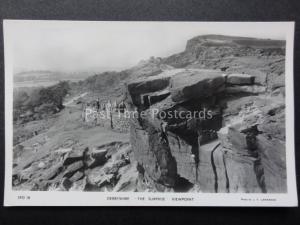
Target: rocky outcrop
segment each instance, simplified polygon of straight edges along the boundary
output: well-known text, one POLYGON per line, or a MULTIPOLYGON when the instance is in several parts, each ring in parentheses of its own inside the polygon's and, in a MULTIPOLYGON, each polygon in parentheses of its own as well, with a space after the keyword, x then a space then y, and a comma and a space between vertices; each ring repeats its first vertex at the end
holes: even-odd
POLYGON ((184 191, 198 189, 202 192, 274 192, 278 193, 286 192, 285 141, 284 99, 281 95, 273 96, 266 86, 255 82, 256 76, 249 74, 224 72, 220 70, 175 69, 154 76, 128 83, 127 88, 127 102, 128 108, 137 112, 138 116, 131 118, 131 143, 135 158, 145 179, 159 190, 165 190, 184 191))
POLYGON ((44 191, 48 190, 63 191, 142 191, 146 188, 140 185, 142 179, 138 171, 137 163, 130 160, 131 156, 131 147, 128 143, 116 142, 112 142, 99 146, 92 147, 80 146, 73 146, 72 148, 58 149, 42 157, 35 158, 28 162, 15 167, 13 175, 13 186, 14 190, 35 190, 44 191))
POLYGON ((254 82, 254 76, 249 75, 245 74, 230 74, 228 75, 226 80, 227 84, 236 85, 252 85, 254 82))
POLYGON ((175 102, 181 102, 186 101, 197 98, 196 99, 208 97, 219 92, 223 90, 224 88, 225 79, 220 72, 216 71, 198 70, 186 70, 176 74, 172 77, 170 85, 170 89, 172 100, 175 102))
MULTIPOLYGON (((222 68, 230 68, 232 63, 228 63, 227 59, 231 60, 236 57, 250 57, 254 56, 257 60, 257 57, 284 56, 285 52, 285 41, 277 40, 271 40, 250 38, 229 36, 215 35, 204 35, 195 37, 187 41, 186 47, 184 51, 180 53, 172 55, 168 57, 163 59, 162 62, 173 67, 178 68, 193 66, 196 64, 200 65, 203 68, 211 68, 215 66, 222 68)), ((238 64, 234 64, 235 68, 238 64)))

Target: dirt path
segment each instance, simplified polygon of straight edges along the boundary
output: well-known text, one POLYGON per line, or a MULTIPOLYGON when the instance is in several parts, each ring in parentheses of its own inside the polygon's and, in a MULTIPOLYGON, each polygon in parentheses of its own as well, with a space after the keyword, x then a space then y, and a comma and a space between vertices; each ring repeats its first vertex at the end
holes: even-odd
POLYGON ((64 106, 69 106, 75 103, 73 102, 83 97, 89 93, 87 92, 85 92, 79 95, 75 96, 66 102, 65 101, 64 106))

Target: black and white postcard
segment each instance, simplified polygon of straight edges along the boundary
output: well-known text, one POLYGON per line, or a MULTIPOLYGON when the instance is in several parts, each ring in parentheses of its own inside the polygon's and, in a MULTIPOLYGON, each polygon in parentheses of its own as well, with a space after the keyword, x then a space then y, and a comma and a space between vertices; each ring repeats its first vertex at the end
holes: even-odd
POLYGON ((5 77, 5 206, 264 206, 297 206, 294 146, 293 58, 294 36, 294 22, 144 22, 4 20, 5 77))

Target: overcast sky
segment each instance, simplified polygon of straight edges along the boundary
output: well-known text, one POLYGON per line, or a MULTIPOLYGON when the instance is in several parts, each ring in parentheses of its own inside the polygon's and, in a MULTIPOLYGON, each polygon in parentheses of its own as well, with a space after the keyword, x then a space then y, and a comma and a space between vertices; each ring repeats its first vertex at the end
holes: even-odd
POLYGON ((147 59, 151 56, 162 57, 177 53, 184 50, 187 40, 197 35, 210 34, 217 34, 275 39, 285 39, 285 23, 279 23, 268 24, 258 23, 211 23, 207 24, 195 22, 190 23, 176 22, 82 22, 60 21, 14 21, 10 20, 5 22, 5 35, 8 35, 13 57, 14 72, 18 72, 26 70, 51 70, 71 72, 82 71, 91 71, 116 70, 124 69, 133 66, 143 59, 147 59))

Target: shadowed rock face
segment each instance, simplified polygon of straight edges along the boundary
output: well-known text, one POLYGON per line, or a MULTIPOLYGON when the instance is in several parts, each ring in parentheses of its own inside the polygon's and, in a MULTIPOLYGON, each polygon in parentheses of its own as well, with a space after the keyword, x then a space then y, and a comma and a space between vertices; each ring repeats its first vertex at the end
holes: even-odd
POLYGON ((129 108, 137 110, 141 116, 137 118, 131 118, 131 143, 135 157, 144 175, 150 182, 159 185, 160 191, 171 187, 175 190, 183 190, 181 186, 193 184, 199 188, 201 192, 286 192, 285 135, 284 100, 282 95, 272 96, 265 86, 255 84, 255 76, 248 74, 224 73, 218 70, 185 69, 175 70, 129 83, 127 89, 127 103, 129 108), (176 114, 185 115, 182 117, 175 117, 176 114), (161 96, 154 100, 153 96, 161 96))

